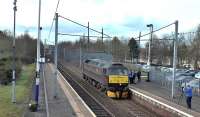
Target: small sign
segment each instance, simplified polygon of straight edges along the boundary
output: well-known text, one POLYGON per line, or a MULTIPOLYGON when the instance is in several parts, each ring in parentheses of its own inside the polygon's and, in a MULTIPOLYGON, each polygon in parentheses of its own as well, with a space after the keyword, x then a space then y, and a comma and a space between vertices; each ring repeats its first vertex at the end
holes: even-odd
POLYGON ((39 78, 36 78, 36 85, 39 85, 39 80, 40 82, 39 78))
POLYGON ((39 62, 44 63, 45 63, 45 58, 43 57, 41 58, 40 58, 39 62))

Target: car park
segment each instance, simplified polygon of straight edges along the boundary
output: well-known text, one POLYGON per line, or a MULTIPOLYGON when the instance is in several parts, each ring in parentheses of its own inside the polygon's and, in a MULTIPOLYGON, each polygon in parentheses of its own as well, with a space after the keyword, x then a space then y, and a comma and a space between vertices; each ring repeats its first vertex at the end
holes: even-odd
POLYGON ((182 83, 182 85, 180 86, 184 87, 188 85, 189 85, 193 88, 199 88, 200 83, 199 85, 199 79, 193 79, 195 80, 190 80, 192 81, 182 83))
MULTIPOLYGON (((191 76, 190 76, 176 75, 175 81, 182 82, 188 81, 186 82, 193 80, 195 78, 191 76)), ((172 81, 173 77, 173 74, 171 74, 167 76, 166 77, 167 80, 172 81)))
MULTIPOLYGON (((189 81, 193 79, 194 79, 194 73, 187 72, 186 74, 183 70, 177 70, 176 73, 176 79, 174 80, 179 81, 189 81)), ((166 77, 168 80, 172 80, 173 76, 173 75, 172 71, 171 73, 166 76, 166 77)))
POLYGON ((176 76, 176 81, 180 81, 183 82, 188 81, 186 82, 193 80, 195 78, 191 76, 187 76, 181 75, 177 77, 176 76))
POLYGON ((182 74, 185 76, 190 76, 195 77, 195 74, 198 72, 194 70, 188 70, 184 73, 182 74))

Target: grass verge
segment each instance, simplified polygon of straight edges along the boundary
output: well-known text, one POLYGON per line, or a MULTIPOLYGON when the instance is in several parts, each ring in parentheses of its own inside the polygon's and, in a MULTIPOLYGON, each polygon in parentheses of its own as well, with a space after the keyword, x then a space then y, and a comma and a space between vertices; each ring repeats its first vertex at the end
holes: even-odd
POLYGON ((11 101, 11 99, 12 85, 10 84, 6 86, 0 86, 0 117, 21 117, 25 108, 25 104, 26 104, 32 91, 31 92, 31 87, 33 82, 34 72, 34 68, 35 68, 33 64, 25 66, 24 66, 21 73, 19 78, 16 83, 16 102, 18 103, 14 104, 11 101))

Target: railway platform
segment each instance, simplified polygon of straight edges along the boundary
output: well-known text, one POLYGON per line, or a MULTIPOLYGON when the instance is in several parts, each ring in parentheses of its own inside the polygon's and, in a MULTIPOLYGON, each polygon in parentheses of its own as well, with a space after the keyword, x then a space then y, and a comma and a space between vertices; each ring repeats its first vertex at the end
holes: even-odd
POLYGON ((93 114, 87 106, 81 99, 71 86, 68 83, 60 73, 58 72, 57 84, 56 85, 53 79, 54 78, 55 78, 53 71, 53 65, 51 64, 46 64, 45 69, 45 76, 47 92, 49 112, 50 117, 64 117, 68 116, 73 117, 85 117, 83 116, 92 117, 93 115, 93 114), (57 96, 56 100, 53 96, 54 94, 54 86, 57 85, 57 96))
POLYGON ((200 97, 196 96, 193 96, 192 101, 192 109, 189 109, 187 108, 185 96, 180 94, 181 93, 176 93, 176 95, 173 99, 171 96, 171 90, 161 86, 153 82, 147 82, 144 80, 143 80, 140 82, 135 84, 131 84, 130 87, 132 89, 136 91, 140 92, 145 95, 157 100, 160 102, 161 102, 174 108, 179 109, 179 110, 187 113, 196 117, 199 117, 200 115, 200 97))
POLYGON ((40 100, 41 99, 43 103, 40 106, 38 111, 36 112, 30 112, 25 114, 25 117, 70 117, 93 117, 94 115, 93 113, 82 100, 79 96, 63 77, 60 72, 58 72, 57 83, 55 83, 54 78, 55 78, 53 66, 52 64, 45 64, 44 67, 44 71, 43 78, 45 79, 40 79, 44 81, 40 83, 41 90, 39 91, 43 94, 41 95, 40 96, 40 100), (55 87, 56 85, 56 90, 57 96, 55 99, 54 96, 55 87), (43 87, 42 89, 43 85, 45 85, 44 88, 43 87), (45 100, 45 95, 46 95, 46 99, 45 100), (40 107, 42 106, 43 108, 40 107))

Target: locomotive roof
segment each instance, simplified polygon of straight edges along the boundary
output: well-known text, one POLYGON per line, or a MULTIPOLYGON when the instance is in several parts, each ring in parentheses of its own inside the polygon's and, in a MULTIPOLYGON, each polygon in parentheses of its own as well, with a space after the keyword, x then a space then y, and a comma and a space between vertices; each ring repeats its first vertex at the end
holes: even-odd
POLYGON ((123 66, 123 64, 118 62, 111 62, 99 59, 88 59, 84 62, 87 63, 92 64, 100 67, 104 67, 105 69, 105 67, 116 66, 123 66))

